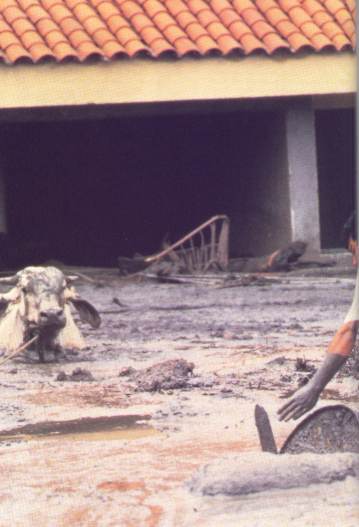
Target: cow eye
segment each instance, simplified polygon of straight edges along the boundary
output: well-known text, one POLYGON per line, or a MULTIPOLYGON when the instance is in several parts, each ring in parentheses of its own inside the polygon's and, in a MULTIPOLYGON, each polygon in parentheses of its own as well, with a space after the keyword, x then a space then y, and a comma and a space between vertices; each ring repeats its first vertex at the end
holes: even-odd
POLYGON ((23 287, 21 288, 22 292, 26 294, 28 291, 29 290, 25 287, 23 287))

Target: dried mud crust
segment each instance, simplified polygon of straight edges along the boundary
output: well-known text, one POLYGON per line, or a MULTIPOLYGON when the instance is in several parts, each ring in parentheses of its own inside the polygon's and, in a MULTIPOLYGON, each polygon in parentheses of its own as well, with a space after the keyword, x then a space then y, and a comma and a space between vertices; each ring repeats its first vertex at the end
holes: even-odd
POLYGON ((238 385, 243 388, 277 391, 281 394, 281 397, 286 397, 292 395, 296 389, 306 384, 316 371, 316 367, 309 361, 301 357, 294 359, 289 359, 284 355, 267 362, 264 368, 258 369, 244 374, 238 377, 238 385))
POLYGON ((288 438, 283 446, 281 453, 299 454, 305 452, 323 453, 346 452, 352 452, 359 453, 359 425, 358 416, 350 409, 340 405, 329 407, 318 410, 301 422, 288 438))
POLYGON ((236 497, 276 489, 285 489, 304 487, 313 484, 331 483, 335 481, 344 480, 348 477, 359 477, 359 462, 358 457, 350 453, 343 453, 335 454, 329 457, 317 454, 309 453, 293 456, 250 452, 221 458, 199 469, 188 483, 189 491, 204 496, 214 496, 219 495, 236 497))

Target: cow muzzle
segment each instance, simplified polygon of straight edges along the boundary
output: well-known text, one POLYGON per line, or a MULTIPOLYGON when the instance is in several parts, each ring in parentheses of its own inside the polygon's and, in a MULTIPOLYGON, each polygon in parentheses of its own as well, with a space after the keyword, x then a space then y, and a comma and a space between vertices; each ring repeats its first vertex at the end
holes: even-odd
POLYGON ((49 309, 40 311, 38 324, 40 328, 49 328, 47 327, 61 328, 65 326, 66 321, 64 311, 62 308, 53 308, 49 309))

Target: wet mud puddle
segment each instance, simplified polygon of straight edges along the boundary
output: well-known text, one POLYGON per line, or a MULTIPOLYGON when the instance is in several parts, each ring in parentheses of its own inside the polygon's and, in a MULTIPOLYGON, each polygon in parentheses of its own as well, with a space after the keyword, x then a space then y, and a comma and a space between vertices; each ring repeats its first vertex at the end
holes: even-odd
POLYGON ((97 441, 120 440, 132 440, 159 434, 161 433, 146 423, 151 417, 150 415, 124 415, 118 416, 86 418, 64 421, 49 421, 26 425, 8 430, 0 431, 0 444, 25 441, 56 439, 64 439, 72 441, 97 441))

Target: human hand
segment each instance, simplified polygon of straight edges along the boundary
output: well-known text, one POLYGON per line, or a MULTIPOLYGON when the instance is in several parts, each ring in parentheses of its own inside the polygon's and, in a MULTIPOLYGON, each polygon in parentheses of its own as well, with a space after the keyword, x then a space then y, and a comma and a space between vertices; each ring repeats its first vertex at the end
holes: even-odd
POLYGON ((279 420, 289 421, 291 419, 297 419, 314 407, 318 400, 320 393, 316 386, 309 383, 304 386, 295 392, 295 394, 278 410, 279 420))

